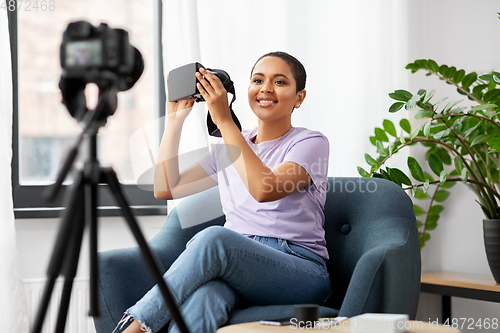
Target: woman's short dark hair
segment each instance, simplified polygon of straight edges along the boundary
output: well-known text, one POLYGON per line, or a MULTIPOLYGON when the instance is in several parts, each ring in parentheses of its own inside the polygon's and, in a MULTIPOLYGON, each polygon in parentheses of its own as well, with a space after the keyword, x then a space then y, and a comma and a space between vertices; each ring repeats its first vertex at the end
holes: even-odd
POLYGON ((274 52, 271 52, 264 55, 259 58, 256 62, 252 68, 251 73, 253 73, 256 64, 262 59, 266 57, 276 57, 280 58, 286 62, 291 69, 293 75, 296 82, 296 93, 304 89, 305 89, 306 79, 306 72, 304 67, 300 61, 291 55, 285 52, 278 51, 274 52))

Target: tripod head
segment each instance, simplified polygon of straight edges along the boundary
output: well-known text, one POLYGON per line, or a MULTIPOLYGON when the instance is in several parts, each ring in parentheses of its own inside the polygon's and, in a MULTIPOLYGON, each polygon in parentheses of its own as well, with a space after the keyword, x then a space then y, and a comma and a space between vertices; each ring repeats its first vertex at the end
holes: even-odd
POLYGON ((48 186, 42 194, 43 198, 48 201, 54 200, 57 196, 67 175, 72 167, 77 156, 81 145, 85 137, 89 137, 89 159, 97 162, 97 134, 100 128, 106 124, 107 116, 117 108, 117 90, 112 87, 107 87, 104 91, 100 90, 98 103, 94 110, 88 110, 80 123, 83 129, 76 142, 70 150, 54 184, 48 186))

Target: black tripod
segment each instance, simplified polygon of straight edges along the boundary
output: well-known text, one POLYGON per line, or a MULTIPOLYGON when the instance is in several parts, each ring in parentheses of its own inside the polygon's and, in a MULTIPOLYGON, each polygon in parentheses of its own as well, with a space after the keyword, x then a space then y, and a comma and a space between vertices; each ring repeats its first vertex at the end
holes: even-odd
POLYGON ((43 324, 56 280, 60 274, 65 277, 55 332, 64 333, 74 278, 76 274, 85 226, 89 227, 90 257, 90 306, 89 315, 94 317, 99 316, 97 299, 97 189, 99 184, 107 184, 123 214, 137 242, 149 273, 154 283, 158 284, 169 311, 182 333, 188 333, 185 323, 162 276, 158 264, 152 254, 122 191, 116 174, 112 168, 102 168, 97 157, 97 132, 106 122, 105 115, 112 114, 116 108, 116 89, 106 88, 100 96, 98 104, 94 111, 88 111, 83 121, 85 125, 84 130, 69 154, 55 184, 45 194, 48 199, 53 199, 57 194, 78 153, 78 149, 86 135, 88 142, 89 154, 82 170, 78 171, 74 179, 48 269, 48 278, 34 324, 31 333, 41 333, 43 324))

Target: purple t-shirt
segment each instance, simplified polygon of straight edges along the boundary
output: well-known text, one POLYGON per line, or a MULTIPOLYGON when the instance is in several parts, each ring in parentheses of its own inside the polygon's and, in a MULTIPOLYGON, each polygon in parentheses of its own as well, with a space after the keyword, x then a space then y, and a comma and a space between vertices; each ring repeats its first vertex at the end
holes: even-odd
POLYGON ((325 259, 329 259, 323 230, 324 218, 323 210, 326 198, 327 177, 329 154, 329 141, 322 133, 297 126, 281 138, 256 144, 252 142, 257 133, 257 128, 242 133, 248 144, 271 170, 280 163, 287 161, 296 163, 304 168, 308 173, 311 179, 311 183, 299 190, 279 200, 260 203, 252 197, 240 177, 228 153, 228 149, 222 138, 213 139, 217 142, 212 145, 210 152, 197 163, 218 183, 223 210, 226 216, 225 227, 245 235, 254 235, 266 237, 282 238, 308 249, 319 255, 325 259))

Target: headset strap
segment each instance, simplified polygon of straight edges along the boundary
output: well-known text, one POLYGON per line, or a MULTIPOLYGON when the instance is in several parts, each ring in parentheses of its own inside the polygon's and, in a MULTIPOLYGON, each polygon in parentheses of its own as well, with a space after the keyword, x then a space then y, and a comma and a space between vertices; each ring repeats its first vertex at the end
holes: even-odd
MULTIPOLYGON (((233 96, 229 106, 232 118, 235 123, 241 132, 242 128, 241 125, 239 121, 232 108, 233 103, 236 99, 235 91, 233 82, 231 80, 231 85, 227 91, 231 93, 233 96)), ((208 132, 210 136, 218 137, 222 137, 222 136, 219 129, 213 122, 211 118, 210 113, 207 113, 207 124, 208 132)))

